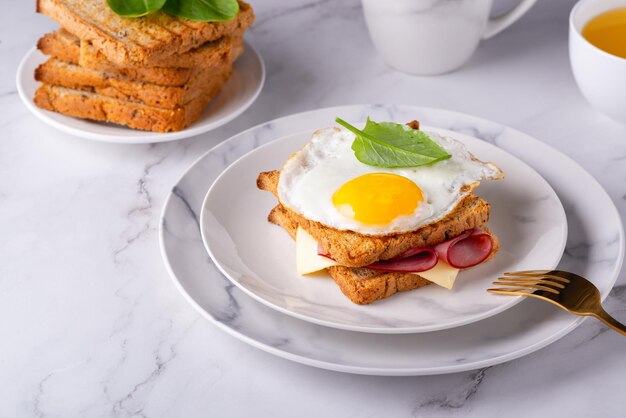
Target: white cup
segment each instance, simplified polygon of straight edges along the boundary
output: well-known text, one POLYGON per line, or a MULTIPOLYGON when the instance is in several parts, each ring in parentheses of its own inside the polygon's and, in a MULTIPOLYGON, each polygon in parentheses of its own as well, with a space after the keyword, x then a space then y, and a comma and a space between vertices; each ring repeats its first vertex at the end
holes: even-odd
POLYGON ((581 91, 587 100, 596 108, 610 117, 626 125, 626 59, 612 55, 596 47, 587 41, 582 35, 582 30, 589 20, 600 14, 613 9, 626 7, 626 0, 582 0, 577 3, 571 11, 569 23, 569 44, 570 62, 575 79, 581 91))
POLYGON ((433 75, 448 72, 460 67, 469 59, 482 39, 490 38, 518 20, 537 0, 523 0, 509 12, 496 18, 489 17, 493 0, 362 0, 365 20, 375 47, 389 65, 401 71, 422 75, 433 75))

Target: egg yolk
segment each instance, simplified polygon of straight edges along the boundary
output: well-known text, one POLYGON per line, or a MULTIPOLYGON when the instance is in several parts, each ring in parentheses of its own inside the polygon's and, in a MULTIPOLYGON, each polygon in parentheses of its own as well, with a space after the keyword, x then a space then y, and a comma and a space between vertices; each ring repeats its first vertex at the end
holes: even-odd
POLYGON ((342 185, 333 195, 332 201, 336 209, 345 216, 356 220, 364 224, 372 225, 389 223, 399 216, 412 214, 423 200, 422 190, 412 181, 399 175, 388 173, 370 173, 355 178, 342 185))

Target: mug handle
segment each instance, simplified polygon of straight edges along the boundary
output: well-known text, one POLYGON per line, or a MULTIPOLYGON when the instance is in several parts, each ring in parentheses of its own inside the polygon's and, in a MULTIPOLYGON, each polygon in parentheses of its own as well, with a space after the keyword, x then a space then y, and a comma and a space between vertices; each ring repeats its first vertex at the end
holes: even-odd
POLYGON ((537 0, 522 0, 519 4, 510 11, 500 16, 489 19, 485 32, 483 35, 483 39, 487 39, 492 37, 500 32, 512 24, 526 13, 534 4, 537 0))

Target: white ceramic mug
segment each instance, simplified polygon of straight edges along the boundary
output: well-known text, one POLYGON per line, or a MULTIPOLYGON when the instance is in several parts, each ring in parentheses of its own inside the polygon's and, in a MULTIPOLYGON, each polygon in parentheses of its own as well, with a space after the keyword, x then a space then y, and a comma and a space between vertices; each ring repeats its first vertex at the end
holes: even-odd
POLYGON ((582 35, 582 30, 589 20, 600 14, 613 9, 626 7, 626 0, 582 0, 575 5, 570 15, 569 32, 569 47, 571 67, 578 86, 585 97, 592 105, 610 117, 626 125, 626 59, 612 55, 596 47, 587 41, 582 35))
POLYGON ((404 72, 422 75, 433 75, 448 72, 460 67, 469 59, 482 39, 490 38, 518 20, 537 0, 523 0, 509 12, 501 16, 490 19, 492 0, 362 0, 365 20, 375 47, 389 65, 404 72))

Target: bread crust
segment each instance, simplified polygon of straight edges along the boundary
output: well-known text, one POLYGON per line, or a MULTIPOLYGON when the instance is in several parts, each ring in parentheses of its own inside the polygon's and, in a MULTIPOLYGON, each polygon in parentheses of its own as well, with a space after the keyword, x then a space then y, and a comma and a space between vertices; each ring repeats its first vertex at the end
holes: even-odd
POLYGON ((80 57, 80 39, 73 36, 62 29, 57 30, 57 31, 46 34, 38 40, 37 47, 43 54, 54 57, 73 64, 78 64, 80 57))
MULTIPOLYGON (((438 221, 414 231, 379 236, 365 235, 350 230, 338 230, 310 220, 287 208, 288 216, 315 238, 325 252, 332 258, 342 265, 349 267, 362 267, 380 260, 387 260, 395 257, 411 249, 415 248, 435 245, 461 234, 466 231, 485 224, 489 220, 490 204, 471 193, 462 200, 450 214, 438 221)), ((257 187, 262 190, 269 191, 277 197, 277 189, 280 171, 261 172, 257 179, 257 187)), ((270 212, 269 220, 275 224, 275 220, 270 212)))
POLYGON ((366 305, 389 297, 399 292, 407 291, 417 289, 433 283, 416 274, 408 273, 383 273, 373 274, 367 278, 359 278, 356 269, 340 266, 333 266, 327 270, 344 295, 350 299, 354 304, 366 305))

